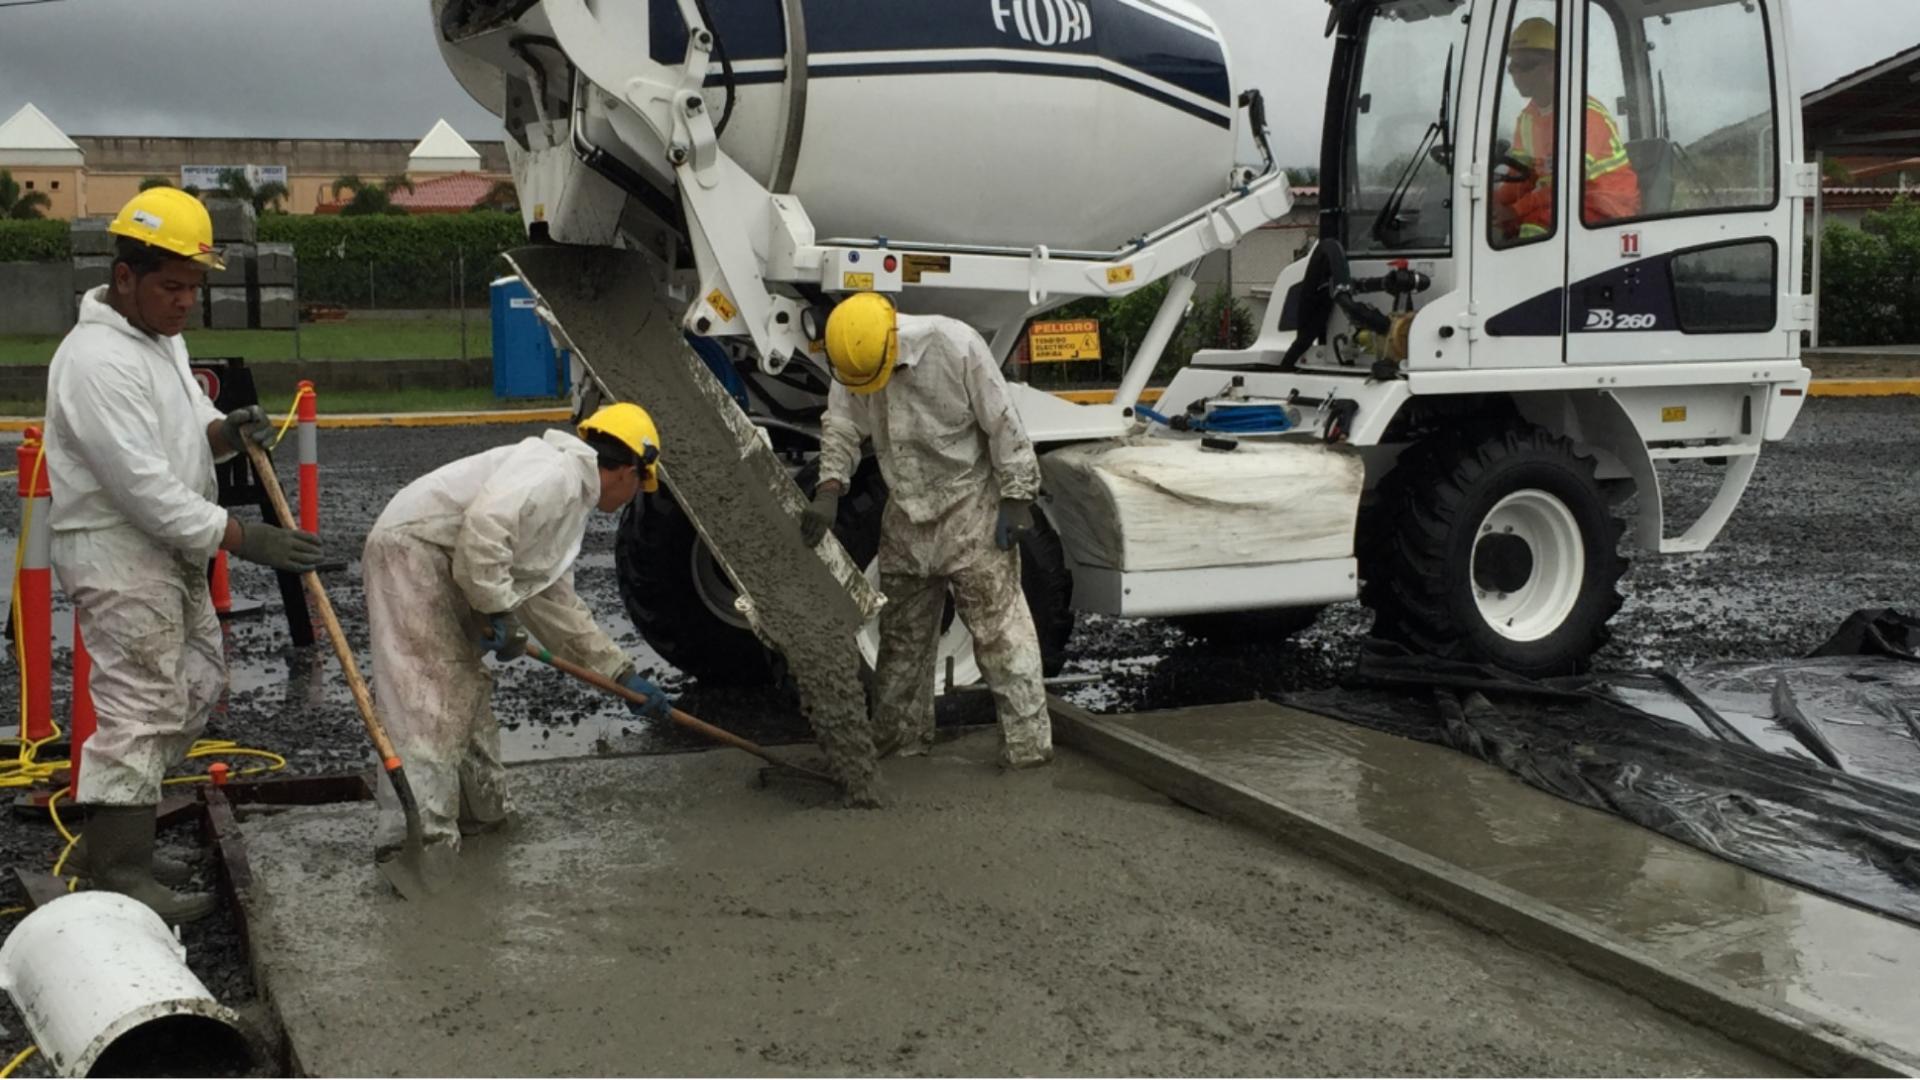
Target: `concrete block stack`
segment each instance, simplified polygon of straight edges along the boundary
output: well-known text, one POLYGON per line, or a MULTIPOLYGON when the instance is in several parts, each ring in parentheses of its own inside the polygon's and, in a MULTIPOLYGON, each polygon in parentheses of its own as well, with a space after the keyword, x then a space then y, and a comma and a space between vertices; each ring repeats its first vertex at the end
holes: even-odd
POLYGON ((293 244, 260 243, 256 246, 253 281, 257 300, 255 325, 260 329, 294 330, 299 316, 295 290, 295 260, 293 244))
MULTIPOLYGON (((205 201, 213 222, 215 243, 223 252, 226 269, 209 273, 200 306, 190 318, 189 328, 294 330, 298 316, 294 247, 290 244, 257 244, 257 219, 253 207, 242 200, 215 198, 205 201)), ((115 239, 107 230, 110 218, 77 219, 70 227, 75 311, 81 294, 110 281, 115 239)))
POLYGON ((249 292, 250 266, 253 246, 257 235, 257 223, 253 206, 242 200, 215 197, 204 200, 213 224, 215 245, 221 249, 226 266, 224 270, 209 273, 207 280, 207 325, 213 329, 247 329, 251 324, 251 308, 249 292))
POLYGON ((107 218, 88 218, 76 220, 71 224, 70 235, 75 310, 77 313, 80 296, 96 287, 107 284, 110 280, 115 238, 106 230, 111 220, 107 218))

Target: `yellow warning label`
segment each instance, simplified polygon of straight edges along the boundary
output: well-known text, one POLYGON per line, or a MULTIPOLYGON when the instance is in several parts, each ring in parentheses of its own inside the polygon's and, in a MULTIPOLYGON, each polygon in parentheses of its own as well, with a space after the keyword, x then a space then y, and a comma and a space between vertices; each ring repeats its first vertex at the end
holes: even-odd
POLYGON ((1109 268, 1106 272, 1108 284, 1120 284, 1132 282, 1135 277, 1134 267, 1130 264, 1109 268))
POLYGON ((536 203, 533 210, 533 220, 537 222, 546 220, 546 208, 544 203, 536 203))
POLYGON ((922 274, 945 274, 951 272, 951 257, 920 254, 906 254, 903 260, 903 282, 911 284, 920 282, 922 274))
POLYGON ((1029 330, 1029 363, 1069 362, 1101 359, 1099 324, 1094 320, 1063 320, 1032 323, 1029 330))
POLYGON ((874 285, 874 275, 869 272, 843 272, 843 288, 853 290, 871 290, 874 285))
POLYGON ((1688 412, 1687 407, 1682 406, 1676 407, 1666 407, 1662 409, 1662 423, 1681 423, 1687 420, 1688 412))
POLYGON ((706 299, 710 307, 720 316, 723 321, 732 321, 736 315, 736 309, 725 294, 721 291, 716 289, 709 294, 706 299))

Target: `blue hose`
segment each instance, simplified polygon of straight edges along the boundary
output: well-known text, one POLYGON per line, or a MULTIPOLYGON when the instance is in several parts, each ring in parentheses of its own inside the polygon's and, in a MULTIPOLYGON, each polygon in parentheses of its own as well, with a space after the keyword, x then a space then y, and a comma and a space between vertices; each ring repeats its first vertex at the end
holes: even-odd
POLYGON ((1291 414, 1285 405, 1236 407, 1210 410, 1202 417, 1182 416, 1179 425, 1164 415, 1143 406, 1134 406, 1135 414, 1153 423, 1181 430, 1237 435, 1281 434, 1295 427, 1291 414))

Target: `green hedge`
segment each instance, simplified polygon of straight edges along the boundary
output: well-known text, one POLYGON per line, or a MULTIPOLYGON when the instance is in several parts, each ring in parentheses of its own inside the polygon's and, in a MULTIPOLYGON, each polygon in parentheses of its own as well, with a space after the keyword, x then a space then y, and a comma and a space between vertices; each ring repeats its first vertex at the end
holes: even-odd
POLYGON ((45 219, 23 220, 0 219, 0 262, 51 262, 64 261, 70 257, 70 229, 67 221, 45 219))
POLYGON ((525 231, 518 214, 480 211, 457 214, 397 216, 270 215, 259 220, 258 240, 295 246, 302 301, 380 308, 437 308, 457 305, 457 271, 464 254, 466 306, 485 307, 488 283, 505 270, 498 254, 525 243, 525 231))
POLYGON ((1901 197, 1887 210, 1866 214, 1861 229, 1834 222, 1825 230, 1821 291, 1821 343, 1826 346, 1872 346, 1920 341, 1920 203, 1901 197))

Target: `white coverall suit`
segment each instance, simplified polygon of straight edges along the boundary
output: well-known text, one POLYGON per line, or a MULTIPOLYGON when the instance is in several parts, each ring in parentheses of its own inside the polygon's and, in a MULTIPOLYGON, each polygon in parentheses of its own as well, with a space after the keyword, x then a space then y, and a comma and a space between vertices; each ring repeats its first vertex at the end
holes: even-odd
MULTIPOLYGON (((596 451, 570 433, 553 431, 452 462, 410 483, 386 506, 367 538, 362 566, 369 616, 376 704, 418 800, 425 840, 458 846, 461 824, 483 828, 507 817, 506 774, 500 758, 498 727, 490 708, 492 685, 477 639, 485 614, 513 611, 551 653, 614 679, 629 669, 632 661, 599 626, 574 590, 572 568, 600 493, 596 451)), ((400 846, 407 836, 402 809, 383 771, 377 790, 379 817, 376 850, 400 846)))
POLYGON ((889 490, 879 545, 881 588, 889 601, 880 614, 880 644, 875 676, 875 742, 884 744, 897 733, 902 754, 925 753, 932 744, 939 622, 950 586, 957 613, 973 635, 976 657, 994 696, 1008 764, 1025 765, 1046 759, 1052 750, 1037 632, 1022 590, 1018 547, 1000 551, 994 537, 1000 499, 1036 499, 1041 484, 1037 459, 989 347, 973 329, 951 317, 898 315, 899 358, 887 384, 871 395, 857 395, 835 383, 823 421, 819 479, 847 485, 860 460, 862 439, 870 437, 889 490))
POLYGON ((190 750, 227 685, 222 635, 209 593, 207 567, 224 536, 229 514, 220 506, 208 425, 225 418, 191 375, 184 341, 140 332, 106 303, 104 285, 83 296, 78 322, 50 361, 44 462, 52 492, 51 561, 63 589, 76 605, 79 628, 93 661, 90 687, 99 726, 84 747, 77 803, 124 806, 157 805, 165 772, 190 750))

